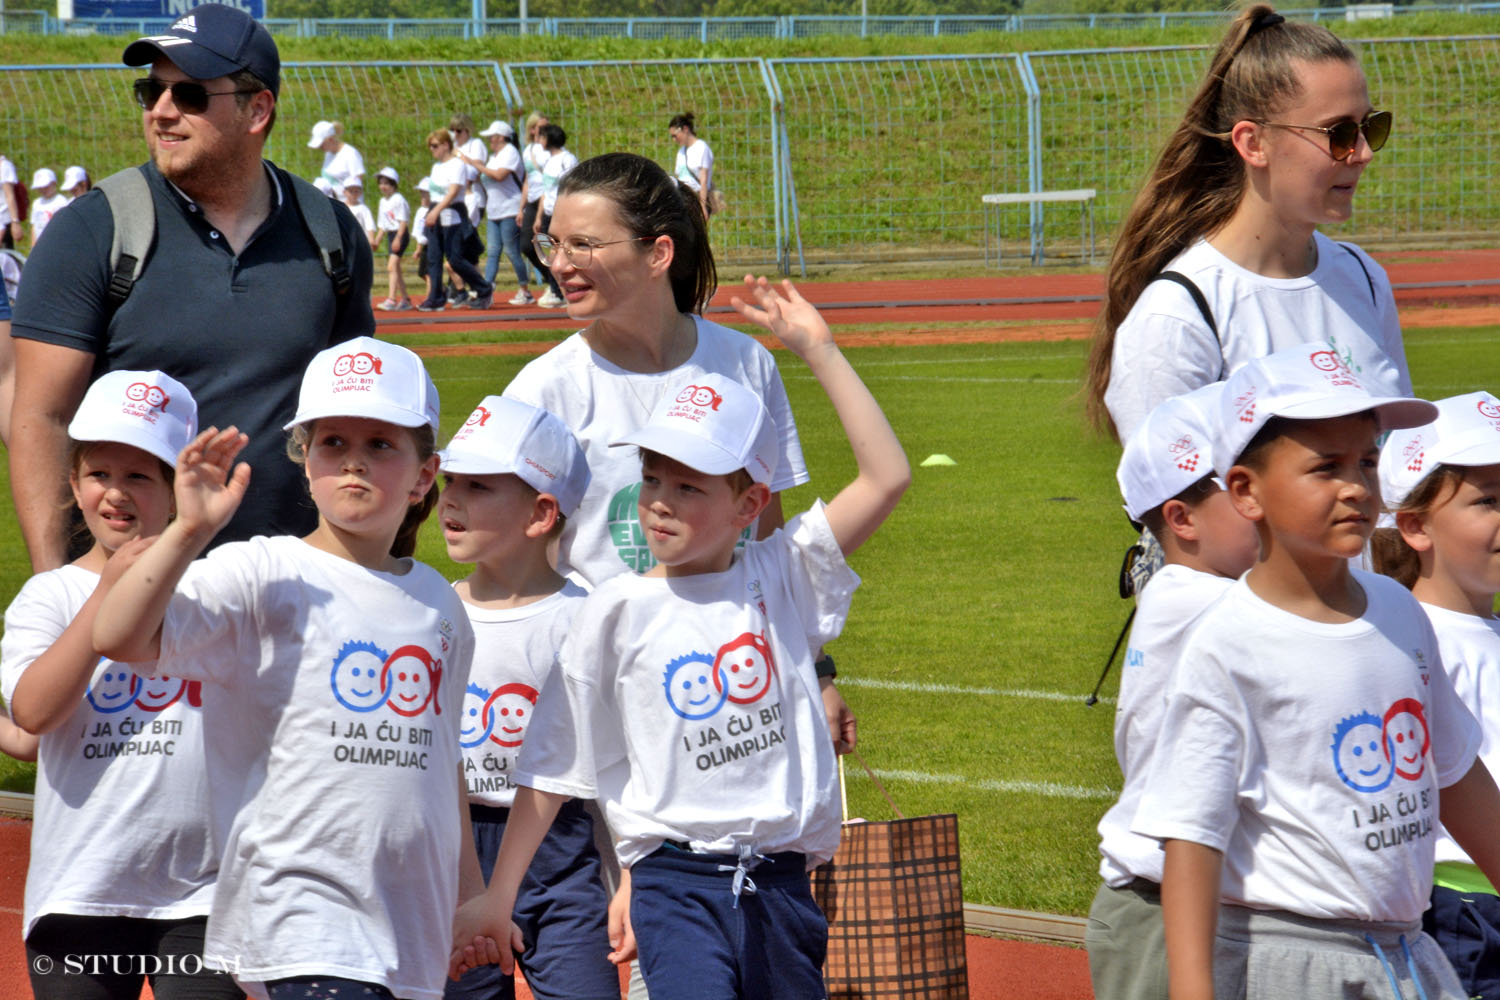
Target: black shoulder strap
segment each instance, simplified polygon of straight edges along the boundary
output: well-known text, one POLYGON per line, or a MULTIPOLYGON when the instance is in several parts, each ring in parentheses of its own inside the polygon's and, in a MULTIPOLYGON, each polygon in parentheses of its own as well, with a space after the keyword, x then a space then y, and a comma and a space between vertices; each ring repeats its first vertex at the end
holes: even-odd
POLYGON ((1223 358, 1222 340, 1218 328, 1207 301, 1201 290, 1190 278, 1179 272, 1168 270, 1157 273, 1147 283, 1162 280, 1169 281, 1182 287, 1188 292, 1214 337, 1221 359, 1221 365, 1217 380, 1221 381, 1227 376, 1227 366, 1223 358))
POLYGON ((151 192, 141 167, 131 167, 104 178, 95 185, 104 193, 114 222, 109 263, 110 272, 108 298, 111 309, 116 309, 124 302, 143 269, 154 242, 155 230, 155 207, 151 192))
POLYGON ((1379 305, 1372 278, 1368 268, 1364 263, 1359 253, 1350 243, 1338 242, 1340 246, 1353 257, 1364 275, 1374 304, 1379 305))
POLYGON ((305 227, 317 246, 324 269, 334 284, 336 294, 341 297, 346 296, 352 287, 353 281, 344 257, 342 237, 331 199, 318 190, 312 184, 284 171, 280 176, 289 179, 297 206, 305 227))

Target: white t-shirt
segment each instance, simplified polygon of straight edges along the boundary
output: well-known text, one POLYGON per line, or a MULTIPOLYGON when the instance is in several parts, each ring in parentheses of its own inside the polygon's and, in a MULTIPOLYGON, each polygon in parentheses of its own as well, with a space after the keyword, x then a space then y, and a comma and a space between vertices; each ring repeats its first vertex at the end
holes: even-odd
POLYGON ((414 561, 402 576, 373 571, 284 535, 224 545, 190 567, 169 605, 162 632, 162 658, 191 664, 191 678, 223 686, 237 709, 212 736, 226 756, 243 762, 242 803, 229 832, 204 946, 210 964, 227 964, 242 983, 321 974, 381 984, 399 996, 435 1000, 443 995, 460 858, 458 720, 474 642, 459 598, 435 570, 414 561), (231 956, 238 962, 214 963, 213 956, 231 956))
POLYGON ((367 205, 360 203, 351 206, 346 203, 346 207, 348 207, 363 231, 368 235, 376 230, 375 220, 367 205))
POLYGON ((1185 250, 1164 268, 1182 273, 1196 284, 1206 299, 1223 344, 1222 350, 1187 290, 1174 282, 1159 280, 1148 284, 1116 333, 1105 403, 1123 441, 1160 401, 1222 379, 1249 361, 1310 340, 1325 341, 1349 362, 1371 393, 1408 396, 1412 391, 1393 294, 1385 271, 1359 248, 1347 248, 1315 232, 1318 260, 1314 270, 1301 278, 1270 279, 1240 267, 1202 239, 1185 250))
POLYGON ((460 194, 440 214, 440 224, 445 227, 459 225, 462 217, 460 213, 465 210, 462 206, 462 192, 475 172, 456 156, 448 160, 435 163, 430 173, 431 180, 437 184, 441 193, 433 196, 434 206, 445 197, 448 189, 455 184, 459 186, 460 194))
POLYGON ((391 232, 398 231, 402 224, 410 222, 410 207, 404 196, 398 191, 387 197, 382 197, 379 201, 377 211, 377 224, 380 230, 391 232))
POLYGON ((487 219, 496 220, 515 216, 521 208, 520 174, 522 170, 520 153, 513 144, 508 142, 485 163, 491 169, 512 171, 504 181, 498 181, 485 174, 480 173, 480 179, 485 190, 485 209, 487 219))
POLYGON ((69 203, 69 198, 59 192, 48 198, 37 198, 32 201, 30 207, 30 221, 32 229, 32 241, 33 247, 39 241, 45 229, 54 215, 69 203))
POLYGON ((558 654, 587 591, 570 580, 554 594, 518 608, 489 609, 463 604, 475 636, 475 655, 463 703, 459 736, 470 803, 509 808, 514 800, 516 763, 540 692, 554 672, 558 654))
MULTIPOLYGON (((1483 733, 1478 755, 1492 773, 1500 773, 1500 620, 1483 618, 1422 603, 1437 637, 1445 670, 1458 696, 1478 719, 1483 733)), ((1472 863, 1471 859, 1446 831, 1441 829, 1435 851, 1436 861, 1472 863)))
POLYGON ((687 146, 678 148, 675 163, 675 175, 679 182, 694 192, 699 191, 703 185, 699 182, 698 171, 706 169, 708 185, 712 189, 712 177, 714 158, 711 148, 704 140, 696 139, 687 146))
MULTIPOLYGON (((7 184, 19 184, 19 177, 13 162, 3 155, 0 155, 0 185, 7 184)), ((12 221, 8 202, 0 192, 0 226, 6 226, 12 221)))
MULTIPOLYGON (((220 855, 214 839, 215 801, 204 753, 204 691, 173 673, 145 681, 128 666, 101 659, 82 700, 64 722, 41 737, 35 791, 35 811, 25 892, 23 936, 47 913, 175 920, 208 914, 220 855)), ((60 638, 100 581, 96 573, 69 564, 29 579, 6 612, 4 637, 0 642, 0 684, 8 704, 23 673, 60 638)), ((222 693, 208 691, 207 707, 222 714, 227 707, 222 693)))
POLYGON ((644 572, 654 564, 637 518, 637 499, 642 478, 638 450, 609 445, 644 425, 657 401, 701 374, 713 373, 731 377, 760 395, 778 429, 780 440, 779 462, 770 487, 776 493, 809 481, 789 400, 772 355, 753 338, 695 316, 698 338, 694 352, 683 365, 663 373, 628 372, 594 353, 580 332, 526 365, 504 391, 505 395, 552 412, 565 422, 583 445, 592 479, 577 511, 569 517, 558 548, 559 571, 592 586, 624 571, 644 572))
MULTIPOLYGON (((482 175, 468 164, 464 164, 467 171, 466 187, 464 197, 464 203, 471 221, 477 224, 482 215, 479 210, 485 207, 485 189, 477 181, 482 175)), ((469 141, 458 147, 457 151, 480 163, 485 162, 489 154, 484 141, 477 137, 472 137, 469 141)))
POLYGON ((667 579, 621 574, 603 584, 582 604, 562 651, 560 681, 545 688, 522 753, 517 783, 555 793, 601 800, 622 868, 630 866, 669 840, 686 841, 694 851, 733 853, 746 844, 762 855, 785 850, 806 853, 810 868, 830 858, 841 838, 836 765, 813 664, 815 652, 840 633, 859 577, 848 567, 820 503, 769 538, 748 544, 726 572, 667 579))
POLYGON ((1101 863, 1099 872, 1106 883, 1119 888, 1138 877, 1161 883, 1164 856, 1159 841, 1129 831, 1148 777, 1151 762, 1161 731, 1167 682, 1198 619, 1235 581, 1170 563, 1153 575, 1138 599, 1137 610, 1121 671, 1114 727, 1115 752, 1125 780, 1119 798, 1099 823, 1101 863))
POLYGON ((1316 623, 1273 606, 1253 594, 1244 577, 1201 617, 1169 682, 1162 736, 1132 829, 1149 837, 1192 841, 1224 852, 1221 900, 1250 908, 1282 910, 1318 919, 1413 922, 1430 903, 1440 790, 1466 775, 1482 738, 1478 724, 1457 696, 1444 669, 1431 626, 1410 592, 1392 579, 1355 570, 1368 604, 1364 616, 1347 624, 1316 623))
POLYGON ((523 163, 526 175, 526 188, 525 193, 528 203, 540 200, 544 194, 542 171, 551 155, 542 143, 537 142, 527 145, 523 152, 523 163))
POLYGON ((577 157, 568 150, 564 148, 552 152, 542 170, 542 179, 544 192, 543 203, 541 210, 544 215, 551 215, 554 211, 558 194, 558 188, 563 177, 579 164, 577 157))
POLYGON ((362 178, 366 172, 362 156, 358 150, 346 141, 336 153, 325 153, 321 173, 323 177, 336 187, 353 178, 362 178))

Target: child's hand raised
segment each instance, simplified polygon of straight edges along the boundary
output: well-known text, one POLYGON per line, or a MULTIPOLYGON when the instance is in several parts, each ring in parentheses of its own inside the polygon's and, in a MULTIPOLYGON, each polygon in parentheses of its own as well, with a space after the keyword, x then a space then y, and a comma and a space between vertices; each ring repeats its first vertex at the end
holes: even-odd
POLYGON ((178 458, 174 487, 177 525, 190 534, 215 534, 227 523, 242 501, 250 480, 251 470, 247 462, 235 463, 235 459, 248 442, 248 436, 232 427, 222 431, 212 427, 201 433, 183 449, 178 458))
POLYGON ((781 289, 784 297, 777 294, 765 277, 746 275, 744 282, 747 293, 754 301, 754 306, 738 296, 731 297, 731 305, 743 318, 772 332, 785 346, 804 359, 815 348, 832 345, 834 341, 828 325, 812 304, 802 297, 789 280, 782 280, 781 289))

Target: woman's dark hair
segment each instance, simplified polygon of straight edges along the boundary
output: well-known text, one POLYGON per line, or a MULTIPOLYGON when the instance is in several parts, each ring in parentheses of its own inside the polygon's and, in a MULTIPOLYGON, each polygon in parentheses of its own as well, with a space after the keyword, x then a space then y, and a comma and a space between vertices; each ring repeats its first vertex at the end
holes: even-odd
POLYGON ((1103 401, 1109 383, 1115 334, 1148 283, 1166 264, 1198 238, 1212 235, 1230 220, 1241 200, 1247 179, 1244 164, 1228 137, 1237 121, 1272 119, 1277 111, 1301 95, 1296 63, 1357 62, 1353 52, 1322 25, 1286 21, 1269 6, 1260 3, 1245 10, 1233 23, 1217 49, 1198 90, 1139 191, 1116 238, 1107 271, 1105 306, 1096 323, 1084 384, 1086 410, 1095 427, 1115 433, 1103 401))
POLYGON ((566 144, 566 132, 562 127, 554 123, 549 122, 538 130, 538 134, 542 139, 548 150, 564 148, 566 144))
POLYGON ((706 220, 696 195, 682 187, 653 160, 631 153, 610 153, 585 160, 563 177, 558 190, 559 196, 587 192, 603 196, 613 202, 624 226, 638 237, 671 236, 675 253, 668 273, 676 307, 682 313, 703 313, 717 286, 717 271, 708 239, 706 220))
POLYGON ((691 112, 683 112, 673 117, 669 123, 669 128, 686 128, 696 136, 695 119, 695 115, 691 112))

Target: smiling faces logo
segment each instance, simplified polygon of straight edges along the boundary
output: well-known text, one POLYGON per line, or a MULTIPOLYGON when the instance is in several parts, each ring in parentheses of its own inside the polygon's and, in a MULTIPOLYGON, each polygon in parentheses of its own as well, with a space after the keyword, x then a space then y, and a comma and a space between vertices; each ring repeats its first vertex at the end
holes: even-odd
POLYGON ((382 669, 382 686, 389 690, 388 704, 399 714, 407 717, 419 715, 431 702, 435 714, 440 714, 440 706, 434 697, 441 680, 442 660, 436 660, 422 647, 414 644, 400 647, 387 659, 382 669))
POLYGON ((337 701, 345 707, 358 712, 369 712, 387 702, 390 692, 387 678, 382 675, 387 653, 372 643, 360 641, 346 642, 334 659, 331 678, 332 691, 337 701))
POLYGON ((488 707, 491 692, 487 689, 471 682, 467 687, 462 704, 459 733, 461 746, 467 749, 479 745, 490 736, 493 722, 488 707))
POLYGON ((722 679, 727 685, 727 700, 736 704, 749 704, 759 700, 769 691, 774 673, 774 664, 770 648, 762 635, 747 632, 721 647, 714 662, 713 683, 718 688, 722 679))
POLYGON ((538 694, 536 690, 526 684, 516 682, 503 685, 495 690, 486 703, 485 713, 489 721, 491 741, 503 747, 514 748, 521 746, 538 694))
POLYGON ((727 689, 714 657, 695 651, 672 661, 667 667, 663 684, 667 701, 673 712, 682 718, 694 721, 712 717, 723 705, 727 697, 727 689))
POLYGON ((133 704, 141 686, 141 679, 131 671, 118 664, 111 664, 105 671, 94 678, 86 692, 86 700, 97 712, 111 714, 125 710, 133 704))
POLYGON ((1430 747, 1430 739, 1422 703, 1414 698, 1400 699, 1388 709, 1383 720, 1383 734, 1390 747, 1395 774, 1410 781, 1420 778, 1425 768, 1425 759, 1430 747))
POLYGON ((1353 790, 1369 793, 1383 791, 1391 782, 1395 774, 1388 743, 1383 746, 1384 736, 1382 718, 1371 713, 1363 712, 1342 720, 1334 730, 1332 746, 1334 766, 1341 781, 1353 790))

